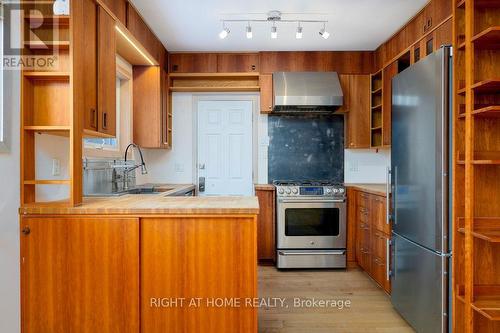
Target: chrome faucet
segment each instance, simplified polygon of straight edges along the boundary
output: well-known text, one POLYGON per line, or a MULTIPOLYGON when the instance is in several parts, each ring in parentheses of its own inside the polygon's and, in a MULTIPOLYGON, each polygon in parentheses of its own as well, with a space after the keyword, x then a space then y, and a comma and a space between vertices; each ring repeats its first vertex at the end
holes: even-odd
POLYGON ((127 159, 128 151, 130 147, 136 148, 139 153, 141 161, 141 163, 139 164, 134 165, 129 168, 126 168, 124 172, 124 190, 128 190, 128 176, 129 172, 133 171, 140 167, 141 169, 141 173, 144 175, 148 173, 141 149, 138 145, 132 143, 127 146, 127 147, 125 151, 125 157, 124 155, 125 165, 127 161, 127 159))

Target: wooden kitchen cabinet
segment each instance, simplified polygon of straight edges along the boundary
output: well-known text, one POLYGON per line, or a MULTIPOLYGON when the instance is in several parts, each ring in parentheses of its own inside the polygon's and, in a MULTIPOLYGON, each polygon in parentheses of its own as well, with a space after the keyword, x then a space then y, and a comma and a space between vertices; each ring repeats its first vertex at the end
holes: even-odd
POLYGON ((257 298, 257 249, 256 244, 257 230, 254 216, 245 215, 237 216, 199 216, 188 215, 153 218, 141 218, 141 294, 141 332, 155 333, 170 332, 193 332, 208 333, 231 332, 257 332, 257 307, 229 307, 213 308, 206 306, 207 300, 215 298, 239 298, 243 302, 245 298, 257 298), (202 298, 200 307, 189 307, 188 304, 166 307, 151 306, 151 300, 162 297, 175 298, 202 298))
POLYGON ((358 190, 350 188, 348 191, 349 208, 355 213, 350 215, 349 224, 356 224, 355 242, 356 246, 356 260, 359 266, 369 274, 386 292, 390 293, 391 287, 388 277, 388 273, 387 266, 390 261, 389 252, 391 232, 391 226, 386 223, 385 215, 386 211, 386 197, 358 190))
POLYGON ((392 78, 398 74, 398 65, 397 61, 392 63, 383 69, 383 78, 382 99, 383 97, 382 106, 382 146, 390 147, 392 143, 391 125, 392 121, 392 78))
POLYGON ((170 53, 169 56, 169 73, 216 73, 218 65, 217 62, 217 53, 170 53))
POLYGON ((126 25, 127 13, 127 1, 125 0, 101 0, 101 3, 105 5, 116 17, 124 26, 126 25))
POLYGON ((221 53, 217 55, 217 72, 223 73, 244 72, 259 72, 259 53, 221 53))
POLYGON ((158 63, 162 63, 161 56, 161 49, 163 46, 162 44, 144 21, 136 9, 128 2, 127 17, 127 28, 132 34, 153 57, 158 63))
POLYGON ((349 80, 348 100, 349 104, 348 107, 349 111, 346 117, 346 135, 345 144, 346 148, 370 148, 370 75, 350 75, 349 80))
POLYGON ((274 262, 276 257, 276 248, 275 231, 276 227, 275 214, 275 188, 271 185, 256 185, 255 193, 259 201, 260 212, 257 217, 257 232, 258 254, 258 260, 262 262, 267 262, 269 261, 274 262))
POLYGON ((169 107, 169 98, 167 73, 159 66, 133 66, 133 83, 133 138, 135 143, 144 148, 171 148, 171 134, 172 128, 171 123, 172 119, 169 107))
POLYGON ((21 319, 22 331, 27 333, 44 332, 58 333, 75 332, 139 332, 139 224, 137 218, 129 218, 53 217, 21 217, 21 319))
POLYGON ((84 120, 83 127, 88 135, 97 137, 101 136, 108 137, 116 137, 116 51, 115 28, 115 20, 101 7, 97 5, 91 0, 83 0, 82 5, 85 11, 85 19, 86 23, 84 27, 86 33, 82 36, 84 45, 84 52, 81 57, 85 70, 81 82, 84 92, 82 101, 84 110, 84 120))
POLYGON ((272 74, 260 74, 259 77, 260 99, 260 113, 271 113, 273 109, 273 78, 272 74))
POLYGON ((98 54, 97 58, 98 62, 98 90, 97 94, 98 106, 98 131, 107 135, 116 137, 116 49, 115 26, 115 21, 100 5, 98 8, 98 54))

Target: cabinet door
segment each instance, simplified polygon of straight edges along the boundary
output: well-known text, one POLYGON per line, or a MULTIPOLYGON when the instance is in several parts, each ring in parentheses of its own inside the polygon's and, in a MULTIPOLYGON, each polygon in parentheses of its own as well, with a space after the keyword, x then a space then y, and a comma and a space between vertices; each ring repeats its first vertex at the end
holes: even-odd
POLYGON ((160 68, 161 80, 160 84, 161 102, 161 122, 162 144, 162 148, 171 148, 172 142, 170 142, 170 138, 169 133, 172 129, 171 118, 169 115, 170 110, 169 109, 169 98, 170 98, 168 82, 168 75, 166 71, 161 67, 160 68))
POLYGON ((448 20, 448 21, 435 30, 435 40, 434 42, 437 48, 439 48, 443 45, 452 44, 452 25, 453 21, 452 20, 448 20))
POLYGON ((21 223, 21 295, 22 329, 25 333, 44 332, 58 333, 75 332, 139 332, 139 226, 138 219, 130 218, 72 218, 68 217, 50 218, 29 218, 23 217, 21 223))
POLYGON ((347 252, 347 262, 356 262, 356 238, 357 226, 358 224, 356 219, 357 213, 357 199, 356 201, 357 192, 355 189, 348 187, 347 190, 347 246, 346 244, 347 252))
POLYGON ((134 142, 140 146, 146 148, 161 148, 163 139, 162 136, 162 99, 161 70, 159 66, 134 66, 133 71, 133 134, 134 142))
POLYGON ((259 55, 256 53, 247 53, 239 54, 223 53, 217 55, 217 71, 222 73, 243 72, 259 72, 259 55))
POLYGON ((260 98, 260 107, 261 113, 271 113, 273 108, 273 79, 272 74, 261 74, 259 76, 260 98))
POLYGON ((101 0, 101 1, 116 17, 123 25, 126 25, 126 13, 127 1, 125 0, 101 0))
POLYGON ((370 148, 370 75, 352 75, 350 82, 350 110, 347 116, 347 133, 346 148, 370 148))
POLYGON ((217 72, 217 54, 213 53, 175 53, 169 55, 169 61, 170 73, 213 73, 217 72))
POLYGON ((258 198, 259 202, 260 211, 257 218, 257 230, 258 252, 258 260, 268 260, 275 261, 276 252, 275 239, 275 190, 260 190, 256 189, 255 193, 258 198))
POLYGON ((375 195, 371 195, 371 203, 370 216, 372 227, 378 230, 387 234, 390 234, 391 230, 390 224, 387 224, 386 215, 386 198, 381 196, 375 195))
POLYGON ((81 95, 84 115, 84 129, 94 132, 98 132, 98 128, 97 85, 97 6, 94 0, 82 0, 82 13, 84 16, 83 20, 85 23, 82 27, 85 32, 81 37, 82 47, 81 45, 82 53, 80 58, 82 62, 81 66, 86 69, 82 73, 82 79, 81 81, 83 88, 81 95))
POLYGON ((344 74, 340 74, 339 77, 340 84, 343 92, 343 104, 338 110, 338 112, 345 113, 349 112, 351 105, 350 101, 351 99, 351 76, 354 76, 352 75, 344 74))
POLYGON ((98 122, 99 132, 112 136, 116 136, 116 51, 115 28, 115 20, 100 6, 98 12, 98 77, 98 108, 99 120, 98 122))
POLYGON ((159 62, 160 53, 160 43, 154 34, 147 25, 142 18, 135 8, 129 3, 127 13, 127 28, 132 34, 151 55, 156 60, 159 62))
POLYGON ((383 87, 382 96, 383 100, 382 105, 382 142, 383 146, 390 146, 392 138, 391 135, 392 96, 392 79, 398 72, 398 68, 397 61, 396 61, 384 68, 383 73, 383 87))
POLYGON ((389 260, 387 260, 389 254, 388 250, 389 242, 389 236, 377 230, 373 230, 371 239, 372 251, 371 274, 374 279, 386 292, 390 293, 390 279, 388 279, 387 265, 389 264, 389 260))
POLYGON ((365 223, 358 221, 358 227, 356 233, 356 241, 357 245, 356 256, 359 266, 370 274, 371 268, 371 250, 370 241, 371 243, 370 236, 371 238, 370 231, 370 227, 365 223))

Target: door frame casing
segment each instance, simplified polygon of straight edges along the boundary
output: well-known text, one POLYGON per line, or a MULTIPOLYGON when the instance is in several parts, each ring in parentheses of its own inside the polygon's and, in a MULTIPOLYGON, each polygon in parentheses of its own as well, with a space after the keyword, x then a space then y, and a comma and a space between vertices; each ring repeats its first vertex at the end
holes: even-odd
POLYGON ((199 103, 203 101, 252 101, 252 182, 257 184, 258 176, 258 134, 259 104, 260 106, 259 95, 254 93, 211 93, 204 93, 200 94, 193 94, 193 108, 192 112, 193 116, 193 155, 193 182, 198 188, 198 117, 198 111, 199 103))

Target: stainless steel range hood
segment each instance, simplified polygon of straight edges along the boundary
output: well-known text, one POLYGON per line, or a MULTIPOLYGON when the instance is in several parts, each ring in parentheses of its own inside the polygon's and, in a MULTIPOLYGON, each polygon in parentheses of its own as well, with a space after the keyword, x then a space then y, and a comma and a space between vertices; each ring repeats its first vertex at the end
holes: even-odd
POLYGON ((274 72, 273 77, 274 105, 273 112, 300 113, 333 112, 343 105, 343 94, 338 75, 336 72, 274 72))

